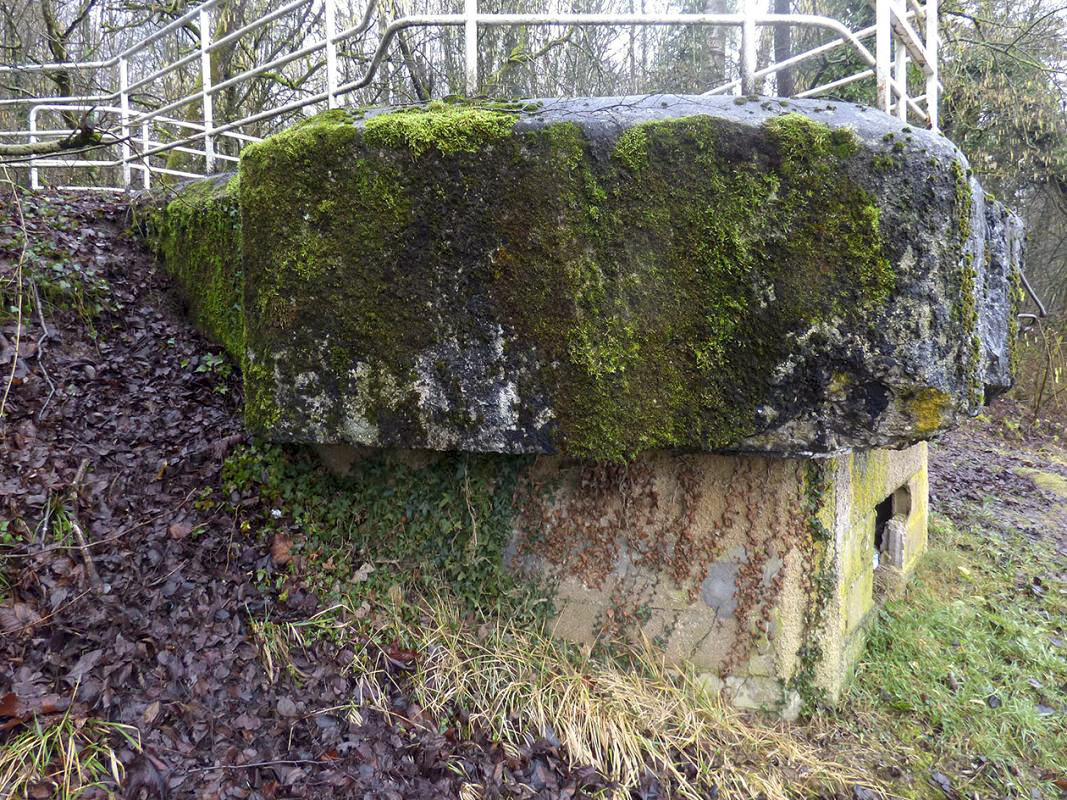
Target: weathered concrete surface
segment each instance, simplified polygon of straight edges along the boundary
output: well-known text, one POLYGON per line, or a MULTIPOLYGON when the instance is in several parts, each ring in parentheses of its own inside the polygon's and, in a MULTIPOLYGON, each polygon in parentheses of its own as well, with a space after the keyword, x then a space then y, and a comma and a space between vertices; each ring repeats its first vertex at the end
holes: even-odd
POLYGON ((604 636, 642 636, 661 646, 668 661, 692 663, 737 706, 779 709, 790 706, 794 692, 817 692, 836 699, 863 647, 865 622, 880 593, 909 575, 927 544, 926 443, 900 451, 876 450, 817 461, 738 455, 647 453, 628 465, 599 465, 540 458, 528 476, 511 557, 513 566, 553 585, 558 614, 553 630, 560 637, 590 643, 604 636), (897 529, 898 563, 893 564, 887 532, 897 529), (898 501, 886 519, 878 519, 878 505, 891 502, 895 493, 898 501))
POLYGON ((392 114, 330 112, 245 151, 240 174, 248 422, 255 431, 274 439, 484 452, 555 453, 600 459, 624 459, 654 447, 803 455, 914 443, 952 426, 1011 383, 1013 325, 1022 237, 1019 220, 983 195, 952 143, 872 110, 838 103, 665 96, 553 101, 516 108, 445 107, 392 114))
POLYGON ((236 177, 232 172, 185 184, 176 190, 164 187, 141 193, 134 201, 135 218, 187 302, 189 314, 199 328, 222 346, 239 366, 244 362, 245 344, 244 286, 240 235, 241 231, 236 177))

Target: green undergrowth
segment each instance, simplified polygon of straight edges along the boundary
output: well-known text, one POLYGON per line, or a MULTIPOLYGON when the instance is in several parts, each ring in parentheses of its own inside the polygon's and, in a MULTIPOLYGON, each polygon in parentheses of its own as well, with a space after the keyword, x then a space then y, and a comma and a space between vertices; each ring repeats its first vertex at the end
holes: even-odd
POLYGON ((78 235, 80 223, 42 195, 26 192, 20 193, 19 204, 30 231, 28 238, 24 235, 18 215, 13 213, 0 226, 0 251, 12 265, 22 264, 20 276, 16 268, 0 279, 0 318, 14 318, 21 304, 23 315, 49 315, 56 311, 72 312, 83 321, 91 334, 95 335, 94 322, 104 312, 114 309, 111 285, 98 267, 87 257, 72 256, 70 240, 78 235), (35 222, 47 228, 48 236, 33 231, 35 222))
POLYGON ((931 549, 903 596, 886 604, 870 631, 867 650, 840 711, 815 720, 844 732, 844 743, 888 778, 891 790, 904 797, 940 797, 944 795, 928 781, 936 772, 948 778, 955 790, 968 797, 1031 796, 1031 789, 1043 788, 1045 797, 1057 796, 1053 781, 1067 776, 1067 650, 1063 645, 1067 606, 1067 589, 1063 582, 1063 560, 1048 546, 1020 536, 989 532, 979 517, 974 525, 958 528, 937 517, 931 531, 931 549), (902 772, 895 780, 892 767, 902 772))
POLYGON ((256 493, 270 511, 257 521, 258 533, 270 541, 279 534, 291 542, 292 559, 287 572, 313 590, 324 603, 372 601, 387 595, 395 597, 442 595, 467 611, 534 614, 536 589, 509 575, 503 566, 512 528, 512 498, 523 458, 491 462, 459 454, 418 454, 421 463, 405 463, 377 453, 356 462, 345 476, 330 473, 307 448, 257 443, 229 457, 222 473, 226 492, 256 493))

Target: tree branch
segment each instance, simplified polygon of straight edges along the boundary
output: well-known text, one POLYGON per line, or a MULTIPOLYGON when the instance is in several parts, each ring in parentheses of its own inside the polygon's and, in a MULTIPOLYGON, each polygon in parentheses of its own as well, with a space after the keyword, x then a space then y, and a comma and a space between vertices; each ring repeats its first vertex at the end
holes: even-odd
POLYGON ((69 150, 73 150, 100 143, 101 137, 89 124, 83 123, 75 132, 62 139, 21 144, 0 144, 0 158, 13 158, 54 154, 69 150))

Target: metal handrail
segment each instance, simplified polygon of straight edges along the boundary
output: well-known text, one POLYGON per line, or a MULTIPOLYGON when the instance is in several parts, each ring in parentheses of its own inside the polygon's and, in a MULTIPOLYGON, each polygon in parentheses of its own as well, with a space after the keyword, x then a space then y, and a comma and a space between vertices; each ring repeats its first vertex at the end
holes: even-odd
POLYGON ((132 171, 140 172, 147 187, 153 173, 193 175, 214 173, 216 161, 233 162, 234 156, 216 153, 216 141, 224 137, 240 147, 259 138, 237 130, 317 104, 336 107, 344 95, 371 84, 398 33, 416 27, 463 27, 466 95, 475 96, 478 84, 477 39, 479 28, 507 26, 644 26, 689 25, 740 28, 740 76, 704 92, 754 94, 759 81, 805 61, 843 47, 855 52, 866 68, 799 93, 799 97, 817 95, 857 81, 875 78, 879 107, 905 121, 912 117, 937 130, 939 102, 937 0, 875 0, 876 24, 855 32, 834 18, 818 15, 761 13, 755 0, 742 0, 741 12, 724 14, 656 13, 581 13, 535 14, 481 13, 476 0, 464 0, 462 13, 407 15, 391 21, 380 30, 378 43, 363 75, 345 83, 339 83, 337 44, 362 37, 370 28, 379 0, 368 0, 358 24, 336 31, 336 0, 290 0, 214 41, 211 36, 211 13, 221 0, 207 0, 107 60, 55 64, 0 65, 0 73, 117 69, 117 88, 109 92, 68 97, 0 99, 0 106, 29 106, 29 130, 20 132, 32 141, 56 132, 37 129, 38 112, 90 110, 90 103, 103 103, 94 110, 119 116, 120 134, 108 139, 122 150, 118 158, 103 160, 30 159, 30 186, 38 187, 40 166, 105 166, 122 168, 122 189, 132 188, 132 171), (318 53, 325 55, 326 91, 308 90, 292 101, 234 120, 215 123, 213 98, 220 92, 301 58, 318 53), (288 14, 315 9, 322 23, 322 35, 303 45, 214 83, 211 76, 212 56, 222 48, 288 14), (762 68, 756 68, 757 28, 782 25, 821 28, 837 35, 831 41, 762 68), (130 60, 170 34, 194 26, 200 45, 131 83, 129 79, 130 60), (200 60, 198 85, 181 97, 156 108, 132 109, 132 93, 200 60), (204 173, 195 173, 152 164, 150 158, 172 150, 204 160, 204 173), (908 95, 907 64, 916 63, 925 79, 925 93, 916 97, 908 95), (152 126, 171 125, 183 131, 172 141, 162 142, 150 135, 152 126), (201 104, 197 120, 176 120, 168 113, 201 104), (141 129, 136 149, 132 131, 141 129), (874 36, 873 50, 863 43, 874 36), (923 25, 922 37, 913 23, 923 25))

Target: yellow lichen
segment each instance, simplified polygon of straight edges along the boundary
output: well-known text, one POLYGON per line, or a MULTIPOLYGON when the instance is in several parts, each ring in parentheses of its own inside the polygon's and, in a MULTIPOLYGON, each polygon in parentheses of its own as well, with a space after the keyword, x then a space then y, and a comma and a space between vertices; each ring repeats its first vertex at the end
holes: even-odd
POLYGON ((926 388, 917 393, 908 403, 909 410, 917 423, 917 432, 921 434, 931 433, 940 430, 944 425, 944 411, 951 403, 951 397, 943 391, 932 388, 926 388))

